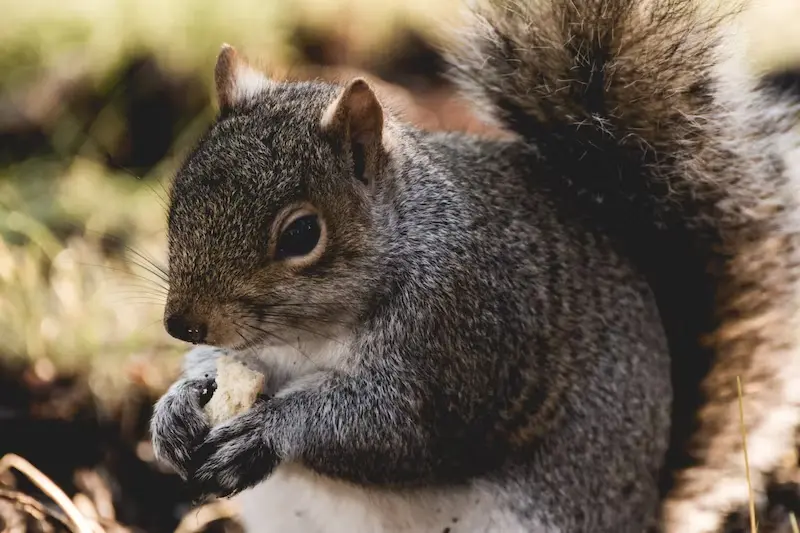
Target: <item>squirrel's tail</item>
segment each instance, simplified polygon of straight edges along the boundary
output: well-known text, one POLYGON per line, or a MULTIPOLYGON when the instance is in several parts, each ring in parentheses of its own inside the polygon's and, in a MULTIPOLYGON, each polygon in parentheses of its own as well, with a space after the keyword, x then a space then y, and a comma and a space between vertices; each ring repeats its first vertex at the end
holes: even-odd
MULTIPOLYGON (((785 62, 779 70, 753 70, 746 38, 741 9, 714 10, 709 0, 699 4, 689 0, 512 0, 477 9, 464 40, 449 53, 453 78, 491 117, 537 147, 548 174, 532 176, 562 190, 578 209, 622 238, 651 279, 671 341, 675 395, 672 464, 677 474, 669 480, 663 519, 667 530, 683 533, 713 531, 733 505, 746 504, 748 496, 739 425, 737 376, 743 381, 750 463, 759 496, 765 477, 794 446, 795 427, 800 425, 800 112, 800 60, 793 72, 785 62)), ((780 22, 791 23, 791 13, 780 22)))

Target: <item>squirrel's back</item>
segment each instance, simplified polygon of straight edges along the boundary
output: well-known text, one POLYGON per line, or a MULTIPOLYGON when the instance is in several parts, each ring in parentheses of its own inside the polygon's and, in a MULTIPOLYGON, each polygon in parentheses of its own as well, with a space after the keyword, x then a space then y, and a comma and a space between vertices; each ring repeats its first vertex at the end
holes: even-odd
POLYGON ((735 506, 745 505, 748 497, 738 418, 737 376, 743 381, 750 459, 758 496, 763 497, 764 474, 777 467, 783 455, 794 447, 795 428, 800 422, 800 226, 796 223, 800 212, 800 73, 796 70, 757 70, 750 60, 747 35, 742 33, 742 7, 684 0, 562 0, 518 1, 497 2, 476 11, 462 44, 450 53, 453 78, 493 119, 538 147, 556 187, 620 239, 648 276, 657 296, 671 342, 675 404, 671 465, 679 471, 673 479, 665 475, 665 519, 670 532, 712 531, 735 506))

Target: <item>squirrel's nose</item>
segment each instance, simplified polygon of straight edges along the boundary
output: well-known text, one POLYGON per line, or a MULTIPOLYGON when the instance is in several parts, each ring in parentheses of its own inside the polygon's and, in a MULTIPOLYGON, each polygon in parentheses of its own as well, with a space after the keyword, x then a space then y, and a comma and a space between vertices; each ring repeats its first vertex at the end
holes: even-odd
POLYGON ((207 328, 206 324, 199 320, 190 318, 183 314, 174 314, 167 317, 165 321, 165 326, 168 333, 174 338, 195 344, 201 344, 205 342, 207 332, 207 328))

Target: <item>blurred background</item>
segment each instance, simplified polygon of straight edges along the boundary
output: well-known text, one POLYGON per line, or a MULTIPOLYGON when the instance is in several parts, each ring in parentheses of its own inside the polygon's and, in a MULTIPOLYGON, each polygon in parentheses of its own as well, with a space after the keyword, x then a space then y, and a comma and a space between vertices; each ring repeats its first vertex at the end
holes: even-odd
MULTIPOLYGON (((54 482, 84 515, 95 518, 105 531, 239 531, 234 509, 220 503, 187 513, 191 503, 179 479, 155 464, 146 429, 152 405, 174 378, 186 346, 168 337, 160 323, 165 290, 165 209, 171 176, 182 156, 214 118, 212 67, 221 43, 228 42, 275 77, 339 79, 367 73, 393 111, 423 127, 499 133, 480 122, 444 80, 438 47, 445 32, 457 21, 458 0, 3 0, 0 18, 0 457, 10 452, 21 455, 54 482)), ((0 531, 66 531, 65 505, 51 505, 29 478, 0 470, 0 531)), ((780 56, 787 40, 773 39, 759 49, 780 56)), ((755 28, 771 26, 762 19, 755 28)))

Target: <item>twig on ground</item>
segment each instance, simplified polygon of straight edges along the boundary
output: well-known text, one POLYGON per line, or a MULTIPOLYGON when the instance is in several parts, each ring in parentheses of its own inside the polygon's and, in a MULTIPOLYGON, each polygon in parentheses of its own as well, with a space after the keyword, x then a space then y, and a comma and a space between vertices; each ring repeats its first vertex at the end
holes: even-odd
POLYGON ((746 432, 746 427, 744 421, 743 396, 741 380, 739 376, 737 376, 738 396, 739 404, 740 424, 742 436, 744 458, 748 489, 749 496, 751 533, 757 533, 757 528, 755 508, 755 500, 753 494, 750 472, 749 465, 749 461, 747 449, 746 432))
POLYGON ((65 516, 47 507, 36 499, 29 496, 16 490, 0 488, 0 500, 4 500, 10 503, 15 507, 20 509, 31 516, 39 522, 45 521, 48 517, 58 522, 67 529, 72 529, 69 521, 65 516))
POLYGON ((93 470, 79 470, 74 476, 76 485, 91 498, 98 515, 101 519, 114 521, 116 517, 111 491, 104 480, 99 473, 93 470))
POLYGON ((179 524, 174 533, 196 533, 203 530, 207 525, 216 520, 227 518, 234 518, 238 515, 236 507, 231 502, 224 500, 216 500, 189 512, 185 515, 179 524))
POLYGON ((65 493, 50 479, 26 460, 16 454, 7 454, 0 459, 0 472, 13 468, 25 475, 35 484, 63 510, 73 525, 73 529, 79 533, 95 533, 103 531, 99 524, 89 520, 83 515, 65 493))

